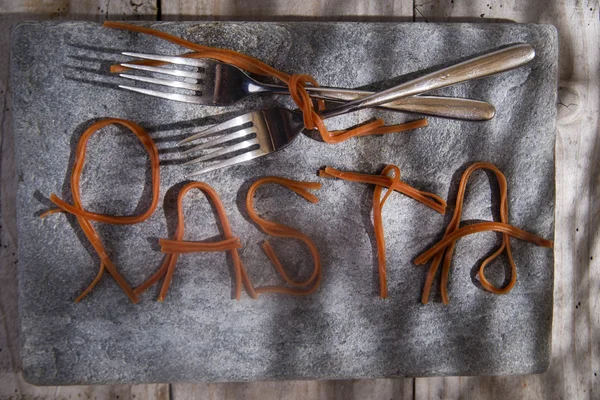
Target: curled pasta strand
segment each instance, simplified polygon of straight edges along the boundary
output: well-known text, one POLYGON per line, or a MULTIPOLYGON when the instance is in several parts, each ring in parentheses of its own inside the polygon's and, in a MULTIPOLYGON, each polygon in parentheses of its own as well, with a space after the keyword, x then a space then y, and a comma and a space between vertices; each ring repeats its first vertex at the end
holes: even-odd
POLYGON ((101 261, 99 270, 97 275, 90 285, 76 298, 75 302, 77 303, 79 302, 89 294, 101 279, 103 275, 105 268, 104 263, 101 261))
POLYGON ((392 192, 397 191, 402 193, 418 201, 444 215, 446 207, 446 202, 440 197, 432 193, 420 191, 400 180, 400 169, 394 165, 388 165, 382 171, 380 175, 374 175, 352 172, 343 172, 331 167, 326 167, 319 171, 319 176, 324 177, 335 178, 355 182, 373 184, 375 187, 373 198, 373 212, 374 228, 377 246, 378 272, 379 277, 380 295, 381 298, 387 298, 388 294, 385 243, 382 214, 382 208, 392 192), (388 189, 385 195, 381 197, 384 188, 388 189), (393 175, 389 176, 392 171, 393 175))
POLYGON ((277 293, 295 295, 308 295, 314 293, 319 287, 322 277, 321 262, 317 247, 314 243, 308 236, 297 230, 288 226, 264 219, 258 215, 254 207, 254 196, 257 189, 261 186, 267 184, 277 184, 285 187, 293 191, 304 198, 308 201, 314 203, 318 202, 318 198, 307 190, 310 189, 319 189, 322 184, 313 182, 304 182, 276 177, 264 177, 253 183, 249 189, 246 199, 246 205, 250 218, 266 233, 273 236, 280 237, 297 239, 303 242, 308 248, 314 262, 314 268, 312 273, 309 278, 303 281, 295 281, 289 277, 269 242, 265 241, 263 244, 263 249, 278 273, 287 284, 296 287, 292 288, 281 286, 266 286, 255 288, 257 294, 268 293, 277 293))
POLYGON ((455 247, 458 239, 470 234, 486 231, 494 231, 502 233, 502 244, 495 252, 481 263, 478 274, 482 286, 487 290, 495 294, 506 294, 515 286, 517 275, 516 267, 510 245, 510 237, 528 241, 536 245, 549 248, 553 247, 553 242, 542 238, 508 224, 508 202, 506 177, 495 165, 485 162, 477 162, 468 167, 462 175, 459 186, 454 214, 446 229, 443 239, 415 259, 415 264, 423 264, 432 259, 424 287, 421 300, 424 305, 428 303, 432 283, 441 263, 442 264, 441 285, 440 289, 443 303, 448 305, 449 301, 447 290, 450 268, 455 247), (472 173, 480 169, 488 170, 496 176, 500 191, 500 222, 484 222, 460 227, 466 187, 468 180, 472 173), (497 287, 487 280, 484 274, 485 268, 505 250, 511 269, 511 277, 509 283, 503 287, 497 287))
POLYGON ((164 277, 163 283, 157 300, 162 303, 165 299, 172 280, 176 263, 180 254, 196 252, 219 251, 230 251, 233 259, 235 274, 235 299, 240 301, 242 282, 251 298, 257 298, 256 293, 243 265, 237 250, 241 247, 239 238, 233 236, 225 208, 215 190, 207 184, 202 182, 190 182, 181 189, 177 199, 178 222, 173 240, 163 239, 159 241, 162 252, 167 254, 162 265, 156 273, 134 290, 139 295, 164 277), (223 231, 224 240, 212 243, 183 241, 185 225, 183 207, 183 199, 191 189, 200 189, 211 200, 216 209, 223 231))
POLYGON ((114 118, 107 118, 93 124, 85 130, 78 143, 76 150, 76 155, 70 181, 73 204, 69 204, 54 194, 50 195, 50 200, 59 208, 42 213, 41 218, 60 212, 65 212, 76 216, 79 225, 100 258, 100 266, 98 274, 94 280, 76 300, 78 302, 88 295, 100 280, 105 268, 133 303, 138 303, 139 299, 137 295, 121 275, 110 259, 95 228, 91 225, 91 221, 120 225, 135 224, 144 221, 152 215, 158 204, 160 181, 159 159, 157 149, 152 140, 145 130, 136 123, 126 120, 114 118), (132 216, 114 216, 86 211, 82 206, 80 191, 80 182, 89 138, 96 132, 104 127, 113 124, 124 126, 134 133, 149 154, 151 165, 152 187, 152 201, 147 210, 141 214, 132 216))
POLYGON ((319 176, 324 177, 335 178, 360 183, 372 184, 378 186, 382 186, 404 194, 433 209, 439 213, 444 214, 446 209, 446 201, 436 194, 423 191, 417 189, 400 180, 400 172, 398 167, 392 165, 397 174, 394 178, 383 174, 379 175, 375 175, 353 172, 344 172, 331 167, 326 167, 323 169, 319 170, 319 176))

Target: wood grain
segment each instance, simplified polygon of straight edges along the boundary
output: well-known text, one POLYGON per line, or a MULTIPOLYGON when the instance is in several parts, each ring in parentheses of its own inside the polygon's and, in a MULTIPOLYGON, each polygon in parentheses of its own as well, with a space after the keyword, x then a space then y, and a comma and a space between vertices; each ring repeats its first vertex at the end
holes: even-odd
POLYGON ((78 18, 91 20, 95 20, 108 18, 113 19, 156 19, 157 9, 157 5, 156 0, 37 0, 0 0, 0 12, 3 14, 22 14, 22 17, 30 16, 23 19, 40 18, 56 18, 71 19, 78 18))
POLYGON ((364 19, 368 17, 388 18, 394 16, 412 19, 412 1, 406 0, 384 0, 372 1, 350 0, 312 0, 308 1, 300 0, 287 1, 283 0, 262 0, 249 2, 244 0, 162 0, 161 15, 163 20, 200 19, 210 18, 215 19, 261 19, 265 20, 281 18, 290 19, 295 17, 337 19, 364 19))
POLYGON ((172 400, 183 400, 187 399, 208 400, 269 399, 302 400, 306 399, 323 400, 334 400, 391 399, 405 400, 413 399, 412 379, 378 379, 374 380, 322 381, 293 381, 271 382, 203 384, 172 384, 172 400))

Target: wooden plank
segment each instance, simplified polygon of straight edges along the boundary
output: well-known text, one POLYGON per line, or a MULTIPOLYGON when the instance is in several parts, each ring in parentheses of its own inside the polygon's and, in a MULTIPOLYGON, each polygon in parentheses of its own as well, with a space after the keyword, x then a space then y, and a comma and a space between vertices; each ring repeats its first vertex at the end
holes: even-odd
POLYGON ((232 0, 161 0, 161 20, 187 20, 212 18, 219 19, 254 19, 270 20, 282 17, 288 19, 296 17, 316 17, 320 19, 349 19, 356 20, 368 17, 378 17, 378 20, 394 17, 412 20, 412 0, 384 0, 374 1, 348 0, 341 2, 337 0, 309 1, 299 0, 290 1, 282 0, 262 0, 247 2, 232 0))
MULTIPOLYGON (((71 19, 75 18, 90 19, 101 19, 105 18, 114 19, 156 19, 157 11, 157 4, 156 0, 136 0, 134 1, 124 0, 16 0, 0 0, 0 12, 4 15, 10 14, 27 14, 36 18, 56 18, 71 19)), ((24 15, 18 17, 25 17, 24 15)))
MULTIPOLYGON (((25 382, 18 371, 20 367, 17 302, 16 253, 17 242, 15 201, 16 197, 16 183, 12 131, 10 89, 8 79, 8 57, 2 57, 0 61, 0 134, 1 145, 0 182, 0 289, 0 360, 0 399, 43 399, 50 398, 142 400, 140 399, 165 400, 169 398, 169 384, 137 385, 46 387, 36 387, 25 382)), ((97 19, 114 18, 155 19, 157 7, 154 0, 127 1, 123 0, 90 0, 74 1, 60 0, 28 1, 0 0, 0 50, 2 54, 9 54, 10 27, 15 23, 22 20, 46 18, 70 19, 74 18, 97 19)))
POLYGON ((194 399, 199 400, 273 399, 284 400, 301 400, 305 399, 324 400, 355 400, 370 399, 374 400, 381 399, 413 399, 412 379, 377 379, 373 380, 321 381, 289 381, 273 382, 188 384, 172 384, 172 400, 194 399))
POLYGON ((484 22, 488 19, 507 19, 521 22, 552 23, 558 28, 560 48, 558 116, 556 148, 556 229, 553 346, 550 369, 543 374, 509 377, 420 378, 415 381, 415 399, 455 398, 468 399, 510 399, 573 399, 598 398, 598 375, 600 366, 599 307, 598 289, 600 280, 597 264, 600 257, 600 235, 599 230, 600 208, 597 200, 600 193, 599 136, 598 114, 600 110, 599 75, 600 56, 597 39, 600 35, 600 23, 598 13, 598 1, 576 2, 554 0, 542 5, 535 1, 469 2, 436 0, 415 2, 417 20, 443 21, 470 20, 484 22))
POLYGON ((99 385, 77 386, 53 386, 41 387, 30 385, 23 381, 18 373, 10 372, 0 373, 0 399, 79 399, 83 400, 88 399, 107 399, 130 400, 169 400, 169 384, 124 385, 99 385))

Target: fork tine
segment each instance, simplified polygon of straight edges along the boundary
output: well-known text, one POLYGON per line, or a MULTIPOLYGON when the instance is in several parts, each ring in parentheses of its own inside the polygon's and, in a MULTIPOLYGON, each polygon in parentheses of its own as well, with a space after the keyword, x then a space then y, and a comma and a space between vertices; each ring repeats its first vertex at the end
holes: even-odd
POLYGON ((157 55, 141 53, 129 52, 123 52, 122 55, 138 58, 160 61, 166 62, 174 64, 185 65, 197 67, 203 67, 206 65, 206 61, 202 59, 189 58, 173 56, 157 55))
POLYGON ((234 157, 215 163, 186 175, 186 177, 190 178, 207 172, 245 162, 264 155, 267 153, 260 149, 250 151, 234 157))
POLYGON ((183 164, 184 166, 196 164, 205 161, 209 161, 217 157, 222 156, 241 150, 257 145, 260 145, 258 139, 254 138, 253 139, 247 140, 206 154, 202 156, 186 162, 183 164))
POLYGON ((188 155, 199 150, 206 149, 230 141, 237 139, 242 138, 256 132, 253 126, 227 135, 224 135, 220 137, 203 143, 190 149, 186 150, 181 153, 184 156, 188 155))
POLYGON ((200 138, 228 129, 236 127, 252 121, 253 113, 248 113, 231 119, 219 124, 217 124, 211 127, 182 140, 176 144, 180 145, 194 140, 200 138))
POLYGON ((156 84, 175 88, 186 89, 196 91, 200 91, 204 89, 204 85, 194 83, 190 83, 181 81, 173 80, 158 79, 150 77, 126 74, 119 74, 121 77, 138 81, 156 84))
POLYGON ((153 90, 134 87, 123 85, 119 85, 119 88, 136 92, 157 97, 172 100, 189 103, 204 104, 204 102, 199 96, 191 95, 186 95, 174 93, 169 93, 153 90))
POLYGON ((206 76, 204 73, 172 68, 168 68, 149 66, 139 64, 123 63, 119 65, 129 69, 140 70, 157 73, 168 75, 177 76, 187 78, 197 79, 201 79, 206 76))

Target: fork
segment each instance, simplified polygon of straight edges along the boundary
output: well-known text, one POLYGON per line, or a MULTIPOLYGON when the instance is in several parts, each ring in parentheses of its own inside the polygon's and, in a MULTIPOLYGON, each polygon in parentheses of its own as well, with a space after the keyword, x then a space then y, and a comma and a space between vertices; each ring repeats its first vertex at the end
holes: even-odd
MULTIPOLYGON (((251 160, 282 149, 292 143, 304 128, 302 113, 278 107, 247 113, 211 127, 188 137, 176 144, 181 145, 211 135, 225 133, 219 137, 181 152, 185 156, 197 151, 224 145, 232 140, 237 142, 184 163, 184 165, 191 165, 224 157, 224 159, 186 175, 190 177, 251 160)), ((373 107, 394 101, 405 96, 410 96, 473 79, 479 78, 520 66, 532 60, 535 55, 533 47, 527 44, 520 44, 477 57, 428 74, 410 81, 324 111, 320 115, 324 119, 359 110, 368 107, 373 107)))
MULTIPOLYGON (((119 75, 123 78, 180 89, 191 90, 194 94, 180 94, 124 85, 119 85, 120 88, 162 98, 196 104, 216 106, 228 106, 250 95, 257 94, 289 94, 288 87, 262 83, 253 79, 240 69, 232 65, 208 59, 200 59, 125 52, 124 55, 137 58, 167 62, 173 64, 194 67, 196 71, 172 68, 167 68, 128 63, 119 64, 129 69, 138 70, 186 79, 191 81, 172 79, 161 79, 148 76, 123 73, 119 75)), ((409 97, 380 107, 386 109, 457 119, 480 121, 490 120, 495 114, 495 108, 487 102, 468 99, 436 96, 422 96, 418 97, 409 97)), ((320 87, 306 87, 313 98, 335 101, 348 101, 364 97, 374 93, 367 91, 320 87)))

